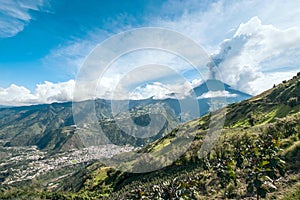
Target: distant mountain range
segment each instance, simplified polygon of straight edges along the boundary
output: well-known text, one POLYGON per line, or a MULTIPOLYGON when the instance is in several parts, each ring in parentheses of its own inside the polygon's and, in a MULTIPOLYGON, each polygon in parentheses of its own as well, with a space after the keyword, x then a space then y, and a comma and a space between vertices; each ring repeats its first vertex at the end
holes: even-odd
MULTIPOLYGON (((99 99, 92 102, 95 106, 96 114, 98 119, 96 126, 100 125, 111 142, 115 144, 128 144, 136 146, 144 145, 161 137, 180 123, 202 116, 209 112, 225 106, 229 103, 238 102, 250 98, 251 95, 232 89, 229 85, 225 84, 218 80, 208 80, 189 92, 194 95, 181 100, 176 99, 171 94, 170 98, 160 100, 152 98, 140 100, 129 100, 129 107, 124 110, 129 109, 130 116, 125 112, 117 113, 113 116, 111 108, 112 103, 117 105, 125 102, 121 101, 114 101, 99 99), (132 120, 139 126, 149 124, 149 112, 147 110, 149 106, 154 108, 158 106, 163 106, 166 111, 165 116, 166 122, 160 131, 150 137, 141 137, 132 132, 128 135, 115 124, 114 117, 119 116, 124 121, 132 120), (199 106, 199 112, 196 112, 195 106, 199 106), (181 104, 184 104, 184 110, 181 104)), ((72 102, 56 103, 40 105, 27 106, 4 108, 0 108, 0 141, 3 146, 28 146, 37 145, 39 149, 50 150, 61 150, 73 148, 77 148, 87 145, 82 140, 81 142, 78 136, 94 134, 87 128, 78 130, 74 123, 72 111, 72 102)), ((91 101, 79 102, 83 107, 86 103, 91 101)), ((105 143, 107 138, 97 138, 105 143)), ((140 132, 137 128, 134 132, 140 132)))

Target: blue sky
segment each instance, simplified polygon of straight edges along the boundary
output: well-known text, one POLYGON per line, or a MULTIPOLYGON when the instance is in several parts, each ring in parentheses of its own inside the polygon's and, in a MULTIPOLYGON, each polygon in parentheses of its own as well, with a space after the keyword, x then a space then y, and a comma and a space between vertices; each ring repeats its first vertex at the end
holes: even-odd
MULTIPOLYGON (((36 83, 40 83, 46 80, 57 82, 58 81, 65 81, 69 78, 75 78, 63 70, 61 73, 57 73, 57 69, 49 64, 41 61, 53 50, 81 38, 85 38, 92 31, 96 29, 103 29, 103 34, 99 40, 100 41, 119 30, 128 25, 134 26, 140 26, 143 22, 143 16, 148 6, 151 11, 152 1, 137 0, 129 1, 99 1, 95 0, 82 2, 77 0, 62 0, 60 1, 47 1, 42 3, 35 9, 22 10, 21 15, 26 13, 30 16, 31 20, 20 20, 24 25, 23 30, 13 33, 9 32, 3 33, 0 41, 1 85, 2 87, 6 87, 13 83, 22 85, 34 89, 36 83)), ((1 20, 10 20, 11 17, 7 16, 2 15, 1 20)), ((11 6, 17 6, 13 4, 19 4, 12 1, 11 6)), ((158 6, 161 1, 156 1, 158 6)), ((27 1, 22 2, 27 4, 27 1)))
MULTIPOLYGON (((72 100, 72 92, 78 71, 84 60, 93 48, 104 40, 115 34, 135 28, 149 27, 161 27, 176 31, 192 39, 204 48, 210 56, 223 59, 218 68, 222 76, 223 80, 238 89, 252 94, 256 94, 291 76, 299 70, 300 40, 300 5, 299 1, 284 2, 280 1, 262 1, 257 0, 249 1, 232 1, 218 0, 214 1, 146 0, 89 0, 85 1, 73 0, 9 0, 0 2, 0 104, 24 105, 38 103, 50 103, 54 101, 63 101, 72 100), (229 47, 233 49, 224 55, 224 49, 229 47)), ((143 64, 147 62, 153 63, 156 58, 156 63, 174 64, 189 76, 195 85, 202 81, 197 77, 193 77, 193 73, 186 68, 181 69, 178 65, 185 66, 182 62, 170 56, 151 52, 141 55, 129 56, 116 62, 115 65, 121 65, 126 68, 133 63, 143 64)), ((113 83, 117 81, 120 76, 116 70, 110 71, 102 88, 111 88, 113 83)), ((149 86, 149 94, 144 87, 143 94, 153 95, 151 92, 162 90, 156 80, 155 84, 149 86)), ((167 85, 172 90, 184 90, 179 83, 167 85)))

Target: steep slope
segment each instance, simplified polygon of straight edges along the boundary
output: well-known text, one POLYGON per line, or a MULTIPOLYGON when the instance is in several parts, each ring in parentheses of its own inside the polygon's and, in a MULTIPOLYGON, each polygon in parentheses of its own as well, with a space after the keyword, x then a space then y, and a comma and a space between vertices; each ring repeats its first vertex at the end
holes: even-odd
MULTIPOLYGON (((296 114, 300 112, 300 72, 298 75, 293 77, 294 78, 288 81, 284 81, 280 84, 273 88, 261 94, 239 103, 230 104, 225 108, 221 109, 226 112, 226 118, 224 126, 224 131, 229 130, 232 128, 243 129, 252 127, 265 125, 268 123, 272 123, 288 116, 296 114)), ((182 125, 184 127, 190 127, 182 130, 188 132, 195 132, 196 130, 200 130, 204 131, 208 129, 210 121, 211 113, 200 118, 193 120, 182 125)), ((150 145, 151 146, 161 143, 165 143, 162 138, 161 140, 157 141, 150 145)), ((218 118, 218 114, 214 114, 215 117, 218 118)))
POLYGON ((0 114, 0 137, 2 141, 7 141, 6 146, 26 146, 37 145, 40 140, 46 140, 50 141, 52 136, 50 138, 48 134, 63 127, 72 125, 74 123, 72 118, 71 111, 71 103, 60 104, 42 105, 23 107, 9 108, 1 109, 0 114))
MULTIPOLYGON (((209 114, 201 118, 190 121, 173 130, 171 133, 140 150, 140 152, 156 154, 167 151, 169 146, 172 146, 175 136, 179 134, 193 134, 195 138, 187 152, 169 167, 153 172, 145 174, 135 174, 120 172, 114 169, 105 167, 101 167, 96 170, 88 172, 87 179, 84 184, 84 188, 79 192, 79 196, 83 194, 98 198, 110 195, 110 199, 130 198, 134 199, 145 198, 160 198, 177 198, 181 197, 190 198, 205 198, 208 194, 213 198, 224 198, 220 192, 225 190, 219 188, 218 176, 216 172, 217 168, 211 168, 205 164, 205 159, 199 159, 199 151, 208 129, 211 115, 209 114)), ((300 172, 298 167, 300 162, 298 155, 299 155, 300 124, 300 104, 299 100, 300 96, 300 72, 294 78, 279 85, 261 94, 243 102, 230 105, 222 110, 226 112, 226 120, 220 141, 215 148, 225 149, 224 140, 229 145, 233 145, 233 142, 239 138, 244 138, 249 141, 253 138, 259 138, 271 134, 271 137, 280 137, 280 148, 285 149, 281 154, 286 161, 286 168, 290 170, 284 180, 284 182, 279 182, 273 183, 281 190, 289 190, 290 185, 296 177, 300 177, 300 172)), ((239 193, 232 194, 237 198, 247 198, 251 197, 252 193, 246 193, 245 183, 238 183, 239 187, 244 189, 239 193)), ((242 178, 247 174, 241 174, 242 178)), ((276 191, 274 188, 269 191, 276 191)), ((271 195, 276 195, 276 193, 271 193, 271 195)), ((246 180, 241 179, 242 182, 246 180)))
MULTIPOLYGON (((68 140, 73 137, 75 130, 72 112, 72 105, 71 101, 66 103, 56 103, 50 104, 29 106, 6 108, 0 109, 0 137, 1 143, 5 146, 28 146, 37 145, 40 149, 57 150, 67 143, 68 140)), ((110 106, 103 100, 96 100, 96 107, 101 107, 104 103, 106 108, 110 106)), ((102 113, 108 113, 107 109, 102 109, 102 113)), ((67 144, 76 147, 78 141, 73 144, 67 144)))
POLYGON ((228 107, 228 111, 226 117, 227 119, 225 125, 230 127, 241 126, 243 127, 268 123, 269 122, 274 122, 275 119, 285 117, 288 115, 299 112, 300 102, 300 83, 299 79, 300 75, 298 72, 298 75, 293 77, 294 78, 288 81, 284 81, 280 84, 273 88, 261 94, 239 104, 234 104, 228 107))

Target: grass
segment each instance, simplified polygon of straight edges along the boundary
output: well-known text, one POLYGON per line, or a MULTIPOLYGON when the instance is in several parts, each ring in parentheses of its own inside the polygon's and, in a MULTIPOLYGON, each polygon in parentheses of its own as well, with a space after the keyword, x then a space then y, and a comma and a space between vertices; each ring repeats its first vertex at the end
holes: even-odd
POLYGON ((300 181, 292 187, 287 190, 285 194, 282 198, 279 199, 284 200, 295 200, 300 199, 300 181))
POLYGON ((101 167, 99 168, 95 171, 93 173, 93 179, 91 181, 92 186, 98 185, 101 181, 105 180, 108 176, 107 173, 110 168, 111 167, 101 167))
POLYGON ((172 139, 167 139, 165 140, 164 140, 160 143, 158 145, 154 146, 153 150, 154 152, 158 151, 162 149, 166 146, 170 144, 171 140, 172 139))

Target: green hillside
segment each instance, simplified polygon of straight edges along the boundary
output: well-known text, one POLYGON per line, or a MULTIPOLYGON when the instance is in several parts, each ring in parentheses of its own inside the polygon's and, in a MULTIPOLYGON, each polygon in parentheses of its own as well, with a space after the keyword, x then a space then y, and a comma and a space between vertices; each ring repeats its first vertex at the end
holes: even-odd
MULTIPOLYGON (((285 168, 286 173, 282 181, 272 181, 279 192, 287 190, 293 192, 299 183, 294 183, 300 176, 298 169, 300 161, 299 153, 300 115, 300 73, 291 80, 286 81, 261 94, 243 102, 229 105, 224 111, 226 111, 226 119, 222 135, 214 149, 208 158, 199 158, 199 150, 208 128, 209 124, 210 114, 203 117, 184 124, 179 128, 175 129, 168 135, 163 138, 158 140, 141 150, 144 152, 158 152, 171 146, 176 135, 191 133, 196 137, 189 150, 170 166, 155 172, 144 174, 132 174, 119 172, 111 169, 113 173, 105 173, 99 168, 91 173, 80 193, 90 195, 102 196, 109 195, 110 191, 113 191, 110 197, 119 198, 133 198, 139 199, 143 196, 147 197, 151 199, 166 195, 170 195, 176 199, 180 196, 190 198, 203 198, 208 197, 221 198, 225 195, 215 168, 207 165, 213 165, 216 158, 216 153, 220 147, 224 148, 230 156, 236 153, 232 143, 237 142, 244 142, 243 138, 250 143, 264 137, 267 142, 270 138, 269 137, 276 138, 276 142, 277 148, 282 150, 278 151, 278 155, 281 159, 286 161, 285 168), (95 179, 102 180, 94 182, 95 179), (106 189, 102 190, 104 184, 106 189), (178 134, 178 130, 183 132, 178 134)), ((245 174, 241 172, 242 177, 236 187, 229 184, 232 197, 245 198, 256 194, 247 191, 244 178, 245 174)), ((277 190, 268 188, 271 193, 268 197, 275 195, 277 190)), ((104 168, 106 172, 108 168, 104 168)))

